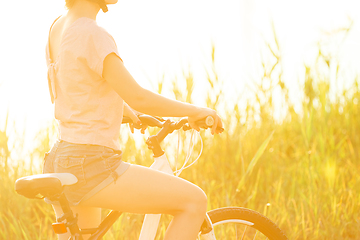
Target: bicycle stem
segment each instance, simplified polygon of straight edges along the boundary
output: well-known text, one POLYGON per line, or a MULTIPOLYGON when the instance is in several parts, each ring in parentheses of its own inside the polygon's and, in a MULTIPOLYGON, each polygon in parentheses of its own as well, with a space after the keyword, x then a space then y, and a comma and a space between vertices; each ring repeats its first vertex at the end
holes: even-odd
POLYGON ((162 129, 155 135, 151 136, 147 139, 146 143, 148 146, 148 148, 152 150, 154 154, 154 158, 156 158, 161 156, 165 153, 164 152, 161 147, 160 144, 168 134, 172 133, 174 131, 174 127, 170 125, 172 124, 171 123, 168 119, 163 125, 162 129))

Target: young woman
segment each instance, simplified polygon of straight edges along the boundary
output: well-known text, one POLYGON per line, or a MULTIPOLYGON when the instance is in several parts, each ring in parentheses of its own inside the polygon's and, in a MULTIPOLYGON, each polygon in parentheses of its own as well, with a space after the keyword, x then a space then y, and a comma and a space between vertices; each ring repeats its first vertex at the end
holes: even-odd
MULTIPOLYGON (((174 217, 168 228, 164 239, 195 240, 206 212, 207 204, 207 197, 200 188, 185 180, 140 166, 132 165, 122 161, 119 143, 120 126, 123 114, 132 118, 135 122, 139 121, 132 109, 146 114, 167 117, 188 117, 191 128, 200 129, 194 122, 211 115, 215 120, 215 124, 211 130, 212 134, 217 134, 216 127, 222 127, 221 119, 213 110, 169 99, 141 87, 126 70, 117 50, 114 40, 105 30, 96 24, 96 17, 100 9, 107 11, 107 4, 115 4, 118 0, 66 0, 67 14, 57 19, 53 24, 50 30, 47 48, 48 79, 51 98, 55 105, 55 118, 59 121, 60 139, 45 157, 44 172, 69 172, 77 175, 78 183, 65 189, 65 193, 72 206, 73 211, 79 214, 79 228, 88 228, 97 227, 101 220, 100 208, 112 209, 120 211, 145 214, 154 213, 170 214, 174 217)), ((52 203, 57 217, 61 216, 62 212, 58 204, 52 203)), ((68 239, 68 234, 59 235, 59 239, 68 239)))

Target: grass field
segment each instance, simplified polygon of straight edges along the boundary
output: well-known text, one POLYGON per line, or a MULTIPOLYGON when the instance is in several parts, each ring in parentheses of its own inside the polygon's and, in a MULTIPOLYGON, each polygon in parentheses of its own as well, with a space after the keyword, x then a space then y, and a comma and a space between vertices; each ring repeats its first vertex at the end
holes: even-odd
MULTIPOLYGON (((264 213, 281 227, 290 239, 360 239, 360 159, 360 93, 359 82, 356 78, 352 87, 340 92, 331 90, 330 78, 332 74, 331 67, 327 63, 328 59, 319 52, 318 61, 312 66, 304 66, 305 81, 299 90, 303 96, 300 109, 295 110, 294 104, 289 100, 289 90, 283 82, 280 58, 274 53, 272 60, 265 64, 263 77, 254 84, 252 100, 241 99, 232 105, 224 103, 224 93, 221 88, 222 83, 216 73, 215 65, 209 70, 207 106, 219 109, 224 120, 226 132, 214 137, 207 132, 201 132, 204 143, 204 150, 200 160, 192 167, 183 172, 181 176, 198 185, 208 194, 208 209, 227 206, 242 206, 264 213), (274 104, 274 98, 280 99, 283 116, 280 120, 273 117, 278 105, 274 104), (270 140, 265 149, 259 148, 268 137, 270 140), (258 151, 262 153, 256 157, 258 151)), ((42 162, 34 160, 30 169, 26 162, 13 162, 5 128, 0 134, 0 181, 0 239, 56 239, 51 227, 54 217, 51 207, 42 201, 27 199, 14 193, 14 182, 18 177, 40 172, 42 162)), ((131 214, 124 214, 104 239, 137 239, 143 216, 131 214)), ((124 160, 133 163, 149 166, 151 162, 150 153, 145 146, 137 147, 135 141, 126 134, 120 140, 125 149, 124 160)), ((187 74, 182 82, 175 83, 172 90, 176 98, 190 102, 194 84, 191 74, 187 74)), ((33 156, 41 156, 49 149, 55 130, 50 126, 49 130, 39 133, 38 146, 33 152, 33 156)), ((162 238, 170 217, 163 216, 158 234, 158 239, 162 238)), ((195 156, 199 149, 199 143, 195 148, 195 156)), ((165 143, 172 149, 172 145, 165 143)), ((161 91, 161 82, 158 90, 161 91)))

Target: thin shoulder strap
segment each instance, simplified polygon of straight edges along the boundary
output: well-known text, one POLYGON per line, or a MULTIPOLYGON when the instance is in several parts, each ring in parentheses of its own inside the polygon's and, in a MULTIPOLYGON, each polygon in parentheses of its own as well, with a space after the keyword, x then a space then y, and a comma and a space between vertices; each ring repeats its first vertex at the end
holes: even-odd
POLYGON ((50 54, 50 33, 54 24, 61 16, 59 16, 53 23, 50 28, 49 32, 48 41, 46 48, 46 58, 48 68, 48 72, 47 75, 49 91, 51 99, 51 101, 53 104, 56 98, 55 79, 54 68, 50 54))
POLYGON ((49 54, 48 52, 49 56, 48 55, 50 62, 52 62, 52 60, 50 54, 50 34, 53 27, 55 23, 61 16, 60 16, 56 18, 52 24, 49 30, 48 39, 48 48, 49 54))

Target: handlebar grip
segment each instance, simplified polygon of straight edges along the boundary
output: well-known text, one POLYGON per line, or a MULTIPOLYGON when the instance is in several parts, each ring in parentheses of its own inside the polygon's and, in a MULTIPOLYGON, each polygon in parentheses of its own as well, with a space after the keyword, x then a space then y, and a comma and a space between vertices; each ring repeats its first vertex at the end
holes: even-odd
MULTIPOLYGON (((211 116, 206 117, 205 119, 197 121, 196 123, 199 127, 206 128, 210 128, 214 125, 215 121, 213 117, 211 116)), ((221 128, 217 127, 217 129, 219 132, 223 132, 224 130, 224 128, 221 128)))

